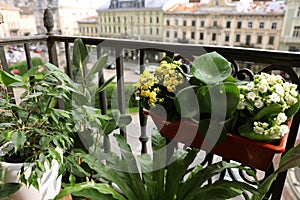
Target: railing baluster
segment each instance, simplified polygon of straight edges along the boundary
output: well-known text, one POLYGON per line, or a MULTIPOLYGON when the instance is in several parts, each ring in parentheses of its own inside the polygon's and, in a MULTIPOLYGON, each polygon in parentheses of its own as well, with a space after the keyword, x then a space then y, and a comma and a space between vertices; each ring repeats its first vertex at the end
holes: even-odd
POLYGON ((31 69, 32 67, 32 61, 30 52, 29 45, 28 43, 24 43, 24 47, 25 53, 27 64, 28 69, 31 69))
POLYGON ((73 73, 71 65, 70 57, 71 55, 70 56, 69 43, 67 42, 64 43, 65 47, 65 51, 66 63, 67 73, 72 80, 74 80, 73 73))
MULTIPOLYGON (((141 105, 139 103, 139 119, 141 131, 141 135, 140 135, 139 139, 141 143, 141 152, 142 154, 146 154, 147 152, 147 142, 149 138, 147 136, 146 132, 147 122, 148 116, 143 113, 143 109, 141 105)), ((139 59, 140 73, 144 73, 143 72, 145 69, 145 61, 144 56, 145 58, 145 54, 144 50, 139 50, 139 55, 140 55, 139 59)))
MULTIPOLYGON (((100 104, 100 107, 102 114, 107 114, 107 103, 106 90, 105 90, 99 93, 99 102, 94 102, 100 104)), ((109 152, 110 150, 110 140, 108 135, 104 135, 104 152, 109 152)), ((102 70, 98 72, 98 77, 99 81, 98 83, 99 87, 105 83, 103 82, 105 82, 103 69, 100 69, 102 70)), ((99 44, 97 47, 97 58, 100 58, 101 56, 101 47, 99 44)))
MULTIPOLYGON (((7 72, 9 72, 9 70, 7 60, 5 55, 5 51, 4 46, 0 46, 0 56, 2 69, 7 72)), ((8 87, 7 90, 7 91, 11 97, 14 97, 14 95, 12 87, 8 87)), ((15 103, 15 98, 12 98, 11 101, 11 103, 15 103)))
MULTIPOLYGON (((116 50, 116 61, 117 79, 118 98, 118 103, 119 109, 121 114, 125 114, 125 98, 124 79, 124 69, 123 56, 122 51, 124 50, 120 47, 117 47, 116 50)), ((120 128, 120 134, 124 136, 126 139, 126 127, 122 128, 120 128)))

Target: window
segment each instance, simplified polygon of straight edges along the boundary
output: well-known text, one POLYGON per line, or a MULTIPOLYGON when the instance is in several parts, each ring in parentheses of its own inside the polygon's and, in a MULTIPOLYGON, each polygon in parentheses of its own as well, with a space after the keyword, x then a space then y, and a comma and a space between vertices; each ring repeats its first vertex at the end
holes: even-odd
POLYGON ((272 29, 276 29, 277 27, 277 23, 275 22, 273 22, 271 28, 272 29))
POLYGON ((297 17, 300 17, 300 7, 299 5, 297 13, 297 17))
POLYGON ((253 23, 254 22, 248 22, 248 29, 252 29, 253 23))
POLYGON ((236 42, 240 42, 240 34, 236 34, 236 42))
POLYGON ((300 26, 296 26, 294 27, 293 36, 295 38, 300 38, 300 26))
POLYGON ((274 43, 275 36, 274 38, 274 36, 270 36, 269 39, 268 43, 269 45, 273 45, 274 43))
POLYGON ((150 17, 150 23, 152 23, 152 17, 150 17))
POLYGON ((226 28, 230 28, 231 26, 231 21, 227 21, 226 24, 226 28))
POLYGON ((166 20, 166 25, 169 26, 170 26, 170 21, 168 20, 166 20))
POLYGON ((259 29, 264 29, 264 22, 260 22, 259 25, 259 29))
POLYGON ((199 38, 200 40, 204 40, 204 34, 205 33, 201 32, 199 38))
POLYGON ((262 44, 262 37, 263 36, 259 35, 257 37, 257 44, 262 44))
POLYGON ((216 39, 216 33, 212 33, 212 41, 215 41, 216 39))
POLYGON ((230 35, 225 35, 225 42, 229 42, 230 37, 228 36, 230 35))
POLYGON ((243 22, 239 21, 237 23, 237 28, 240 29, 241 29, 242 25, 242 23, 243 22))
POLYGON ((166 31, 166 36, 168 39, 170 35, 169 31, 166 31))
POLYGON ((217 21, 213 21, 213 27, 217 27, 217 21))
POLYGON ((195 39, 195 32, 191 32, 191 39, 195 39))
POLYGON ((175 30, 174 34, 174 38, 177 38, 178 36, 178 34, 175 30))
POLYGON ((126 17, 124 15, 124 21, 126 24, 126 17))
POLYGON ((183 22, 183 26, 186 26, 187 24, 185 19, 183 22))
POLYGON ((156 23, 159 23, 159 17, 156 18, 156 23))
POLYGON ((192 20, 192 26, 195 26, 196 25, 196 21, 194 20, 192 20))
POLYGON ((152 35, 153 31, 152 32, 152 28, 150 28, 150 35, 152 35))
POLYGON ((200 23, 200 27, 204 27, 205 25, 205 21, 201 21, 200 23))
POLYGON ((159 28, 156 28, 156 33, 158 36, 159 32, 159 28))
POLYGON ((178 26, 178 20, 176 18, 174 25, 177 26, 178 26))
POLYGON ((250 45, 251 41, 251 35, 246 35, 246 40, 245 44, 248 45, 250 45))

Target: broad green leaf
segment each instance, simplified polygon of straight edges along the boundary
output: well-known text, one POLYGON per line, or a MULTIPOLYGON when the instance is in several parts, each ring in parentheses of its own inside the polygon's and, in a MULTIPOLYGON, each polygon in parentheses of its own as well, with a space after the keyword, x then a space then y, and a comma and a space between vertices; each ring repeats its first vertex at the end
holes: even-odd
POLYGON ((19 190, 22 186, 22 184, 20 183, 6 183, 4 184, 0 184, 0 196, 1 200, 3 198, 9 197, 8 196, 13 194, 19 190))
POLYGON ((14 146, 15 151, 16 151, 23 146, 26 141, 26 133, 22 131, 19 130, 14 132, 13 133, 11 137, 11 140, 14 146))
POLYGON ((258 195, 253 195, 251 199, 254 200, 261 200, 264 196, 269 190, 272 184, 276 179, 279 173, 290 169, 296 167, 300 167, 300 144, 298 144, 298 145, 292 148, 287 152, 284 155, 281 159, 279 165, 278 169, 274 172, 268 177, 264 180, 258 188, 258 191, 261 193, 258 195))
POLYGON ((292 105, 288 110, 286 110, 285 114, 286 112, 287 120, 288 120, 294 115, 298 112, 300 105, 300 93, 297 97, 298 100, 296 104, 292 105))
POLYGON ((7 86, 11 86, 9 85, 19 83, 22 85, 23 84, 22 79, 23 78, 17 75, 13 75, 3 70, 0 70, 0 81, 3 85, 7 86))
POLYGON ((258 121, 262 120, 266 120, 272 116, 276 116, 277 115, 281 112, 282 108, 279 104, 272 104, 270 105, 266 107, 265 107, 254 116, 253 120, 258 120, 258 121))
POLYGON ((260 141, 265 141, 265 142, 279 139, 281 138, 280 136, 272 135, 268 135, 258 134, 253 131, 253 122, 249 122, 245 124, 244 124, 239 127, 238 126, 238 131, 240 135, 248 138, 253 140, 260 141))
POLYGON ((236 110, 237 106, 239 102, 239 90, 235 84, 230 82, 225 82, 227 83, 222 83, 212 86, 204 86, 200 88, 197 92, 197 95, 201 113, 205 112, 209 112, 211 115, 216 116, 221 119, 225 120, 225 118, 230 118, 236 110))
POLYGON ((189 177, 177 193, 178 195, 177 199, 179 200, 183 200, 194 199, 195 195, 199 189, 202 185, 204 183, 209 179, 215 175, 219 174, 220 173, 224 170, 230 168, 238 168, 239 166, 238 164, 232 163, 228 163, 224 161, 222 161, 208 166, 207 167, 200 170, 191 177, 189 177))
POLYGON ((200 188, 199 189, 197 193, 193 199, 195 200, 199 199, 220 200, 230 199, 237 196, 241 195, 245 190, 249 191, 253 193, 258 193, 255 188, 246 183, 235 181, 219 180, 211 184, 205 185, 204 187, 200 188))
POLYGON ((195 93, 195 88, 196 90, 197 86, 189 86, 179 91, 176 95, 174 101, 175 107, 177 111, 177 112, 181 114, 181 117, 187 118, 191 118, 196 116, 199 115, 199 105, 197 97, 195 93))
POLYGON ((178 195, 176 195, 178 191, 179 185, 179 183, 183 180, 184 176, 186 173, 189 166, 194 160, 196 156, 198 151, 192 149, 192 150, 187 151, 183 151, 177 150, 173 155, 170 160, 170 163, 167 167, 166 181, 165 188, 165 199, 173 199, 178 195))
POLYGON ((137 163, 135 158, 130 147, 125 140, 123 136, 115 134, 115 137, 121 150, 122 160, 124 164, 123 165, 125 169, 128 173, 129 183, 128 187, 132 188, 132 189, 135 193, 137 198, 146 200, 148 199, 148 195, 145 188, 142 180, 140 176, 137 163))
POLYGON ((208 119, 204 119, 206 120, 200 120, 198 126, 198 131, 202 136, 203 137, 206 144, 213 145, 220 143, 225 140, 227 131, 226 130, 224 126, 224 125, 217 121, 208 119))
POLYGON ((152 164, 153 169, 152 176, 152 180, 155 184, 153 189, 157 192, 154 194, 158 197, 162 197, 164 194, 165 183, 164 185, 165 177, 165 167, 167 159, 166 156, 166 139, 160 135, 158 131, 154 131, 151 138, 152 140, 153 160, 153 166, 152 164))
POLYGON ((210 52, 212 53, 207 53, 198 57, 193 61, 193 65, 191 69, 192 73, 196 78, 200 80, 206 84, 212 84, 223 81, 224 80, 229 76, 231 75, 232 69, 229 62, 226 59, 216 52, 210 52))
POLYGON ((88 72, 86 79, 87 82, 92 80, 93 79, 95 74, 103 69, 106 65, 108 58, 108 57, 109 56, 105 55, 101 57, 96 61, 96 62, 92 69, 88 72))
POLYGON ((100 86, 97 90, 97 92, 101 92, 106 89, 109 84, 110 83, 114 80, 116 76, 113 76, 106 81, 105 82, 104 84, 100 86))
POLYGON ((73 55, 73 64, 79 68, 79 70, 82 66, 84 62, 87 58, 88 57, 88 53, 87 49, 84 44, 81 38, 76 38, 74 42, 73 55))
POLYGON ((92 182, 82 182, 84 183, 80 183, 65 187, 55 198, 55 200, 56 200, 60 199, 69 194, 74 194, 72 195, 84 197, 92 199, 98 199, 109 200, 113 199, 120 200, 125 200, 125 198, 120 194, 111 186, 108 184, 103 184, 92 182))

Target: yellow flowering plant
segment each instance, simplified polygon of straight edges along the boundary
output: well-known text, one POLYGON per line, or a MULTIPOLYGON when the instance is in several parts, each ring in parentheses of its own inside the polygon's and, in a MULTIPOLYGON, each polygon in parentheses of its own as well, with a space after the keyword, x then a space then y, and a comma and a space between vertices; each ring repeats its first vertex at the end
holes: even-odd
POLYGON ((158 112, 160 114, 165 114, 168 121, 173 121, 184 118, 188 119, 200 124, 200 114, 202 122, 204 119, 206 124, 211 120, 219 122, 228 120, 236 110, 239 100, 239 91, 235 83, 236 81, 231 75, 232 70, 231 65, 226 59, 216 52, 210 52, 195 58, 190 69, 190 73, 187 73, 188 66, 184 65, 179 61, 175 61, 168 57, 164 58, 154 72, 150 72, 146 70, 140 76, 139 80, 136 85, 137 96, 141 103, 142 107, 158 112))
POLYGON ((168 115, 176 118, 180 114, 170 107, 174 107, 174 100, 176 92, 180 91, 184 87, 187 82, 186 76, 184 72, 183 73, 183 68, 187 68, 180 61, 176 61, 166 56, 160 63, 160 65, 156 68, 154 72, 150 72, 146 70, 141 74, 138 81, 135 86, 136 92, 136 96, 140 101, 143 107, 147 109, 153 108, 158 104, 159 104, 166 108, 167 111, 174 111, 168 115))

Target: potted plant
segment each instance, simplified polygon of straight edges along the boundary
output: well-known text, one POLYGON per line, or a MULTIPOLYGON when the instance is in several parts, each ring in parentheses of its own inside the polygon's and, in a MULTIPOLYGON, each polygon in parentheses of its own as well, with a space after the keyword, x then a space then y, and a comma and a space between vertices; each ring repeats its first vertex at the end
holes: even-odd
POLYGON ((72 149, 80 147, 84 150, 88 150, 89 146, 82 143, 80 139, 95 139, 95 134, 97 135, 96 139, 117 128, 130 123, 131 118, 128 116, 121 115, 116 111, 109 115, 105 115, 101 114, 101 110, 94 107, 92 96, 104 90, 114 77, 106 81, 101 87, 96 90, 91 90, 91 82, 95 76, 105 65, 107 61, 107 56, 103 56, 98 59, 91 68, 87 69, 89 54, 81 39, 77 39, 74 44, 73 59, 73 65, 78 67, 79 81, 74 81, 69 78, 68 75, 52 64, 46 63, 42 69, 38 66, 30 69, 22 76, 0 70, 0 82, 8 89, 1 92, 0 110, 1 114, 0 121, 0 152, 1 166, 13 166, 13 170, 5 169, 6 175, 6 182, 18 182, 18 180, 25 184, 18 192, 11 196, 15 199, 47 199, 52 198, 58 193, 61 188, 61 177, 66 171, 66 160, 72 149), (20 96, 15 97, 11 91, 17 88, 19 90, 20 96), (23 190, 27 191, 29 186, 29 197, 21 196, 23 190), (46 179, 51 179, 53 183, 46 183, 46 179), (17 175, 16 177, 8 176, 10 175, 17 175))
MULTIPOLYGON (((285 87, 291 89, 293 101, 282 111, 283 106, 269 103, 264 105, 261 112, 257 111, 251 113, 255 118, 249 118, 249 111, 243 111, 240 109, 243 101, 247 108, 249 103, 242 98, 246 92, 244 88, 246 83, 237 80, 231 76, 231 65, 227 60, 216 52, 212 52, 197 57, 193 62, 190 74, 185 73, 182 69, 182 64, 169 58, 164 59, 154 73, 146 71, 140 75, 140 78, 136 85, 137 94, 143 107, 149 111, 145 113, 150 114, 161 134, 167 138, 183 143, 189 146, 203 149, 219 155, 225 158, 240 162, 248 166, 264 170, 268 169, 275 153, 279 153, 284 152, 290 124, 286 122, 299 110, 299 95, 295 88, 295 84, 285 83, 285 87), (260 141, 253 137, 243 137, 250 134, 249 123, 253 123, 253 119, 274 119, 279 113, 280 123, 286 129, 280 130, 283 137, 260 141), (286 111, 288 117, 280 118, 281 113, 286 111), (287 123, 285 126, 281 123, 287 123), (254 157, 258 159, 251 159, 254 157)), ((266 93, 260 98, 264 98, 272 94, 266 93)), ((273 130, 272 135, 278 135, 278 132, 273 130)))
POLYGON ((123 137, 119 135, 115 135, 121 151, 121 155, 110 153, 105 156, 100 157, 82 152, 77 152, 74 156, 81 161, 80 166, 74 166, 83 171, 82 166, 88 165, 93 171, 92 175, 89 171, 85 171, 86 175, 86 180, 78 183, 74 182, 70 182, 54 199, 59 199, 68 194, 78 197, 82 197, 92 199, 110 199, 123 200, 128 199, 132 200, 139 199, 151 199, 155 200, 166 199, 181 200, 212 199, 221 200, 233 198, 243 194, 245 199, 262 200, 269 190, 271 185, 280 172, 299 166, 300 162, 300 145, 293 148, 284 155, 281 160, 278 168, 267 178, 260 182, 256 176, 254 171, 246 167, 241 166, 236 163, 230 163, 222 161, 206 166, 194 162, 197 154, 199 150, 190 148, 186 150, 178 149, 168 161, 166 155, 166 139, 156 132, 151 137, 152 145, 152 155, 143 155, 135 156, 123 137), (206 182, 227 169, 236 169, 245 172, 255 180, 257 185, 251 185, 242 181, 234 180, 219 180, 215 179, 210 183, 206 182))
POLYGON ((33 199, 52 198, 60 189, 59 167, 63 162, 62 154, 73 146, 73 141, 74 123, 72 120, 72 115, 70 110, 57 108, 58 99, 67 100, 69 95, 69 91, 65 89, 63 84, 67 84, 67 79, 62 78, 67 76, 57 68, 46 64, 45 70, 38 71, 38 67, 34 67, 22 76, 11 74, 0 69, 0 82, 8 88, 0 94, 1 98, 0 108, 1 112, 0 123, 0 152, 1 166, 5 168, 6 177, 5 175, 6 182, 18 182, 19 178, 23 183, 27 184, 31 191, 27 197, 20 192, 27 190, 26 186, 22 187, 19 192, 15 193, 12 197, 16 199, 33 199), (9 92, 14 90, 17 87, 19 95, 14 96, 14 94, 9 92))

